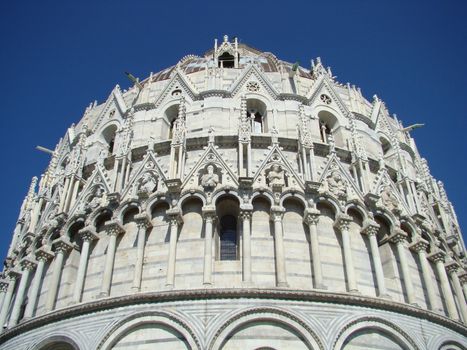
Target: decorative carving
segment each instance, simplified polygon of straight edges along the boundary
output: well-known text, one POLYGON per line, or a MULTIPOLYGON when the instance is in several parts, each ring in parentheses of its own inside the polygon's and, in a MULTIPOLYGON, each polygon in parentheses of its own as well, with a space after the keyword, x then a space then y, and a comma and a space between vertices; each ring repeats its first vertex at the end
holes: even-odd
POLYGON ((214 165, 210 164, 206 167, 206 171, 204 175, 202 175, 201 180, 201 184, 206 190, 211 191, 219 184, 219 175, 215 173, 215 169, 214 165))
MULTIPOLYGON (((102 205, 102 201, 104 196, 105 191, 102 185, 97 185, 92 188, 92 189, 90 194, 87 199, 87 203, 85 206, 86 209, 90 209, 92 210, 96 208, 101 205, 102 205)), ((100 182, 100 178, 96 181, 100 182)))
POLYGON ((340 173, 339 171, 335 170, 334 170, 326 177, 326 181, 329 192, 336 196, 339 199, 345 199, 347 196, 347 186, 348 186, 347 182, 340 173))
POLYGON ((281 166, 277 164, 273 164, 267 174, 268 185, 272 187, 279 186, 285 186, 285 177, 284 172, 281 167, 281 166))
POLYGON ((148 198, 150 194, 157 190, 157 183, 158 185, 157 177, 152 172, 148 171, 144 173, 143 173, 136 183, 136 192, 139 197, 144 198, 148 198))
POLYGON ((256 82, 252 81, 248 81, 246 85, 247 90, 251 92, 258 92, 260 89, 260 85, 256 82))
POLYGON ((391 187, 388 185, 383 188, 383 189, 381 193, 381 200, 383 207, 393 212, 400 212, 399 203, 398 199, 397 198, 393 193, 391 187))

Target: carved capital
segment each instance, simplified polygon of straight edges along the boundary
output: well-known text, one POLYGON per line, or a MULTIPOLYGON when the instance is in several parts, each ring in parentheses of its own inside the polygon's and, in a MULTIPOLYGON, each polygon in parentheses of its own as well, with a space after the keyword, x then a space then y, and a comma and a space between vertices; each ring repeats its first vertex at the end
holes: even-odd
POLYGON ((125 231, 122 225, 119 221, 115 220, 110 220, 106 222, 105 221, 104 228, 105 230, 109 236, 117 236, 125 232, 125 231))
POLYGON ((206 221, 207 222, 212 222, 214 221, 216 217, 216 213, 215 206, 209 205, 202 207, 202 213, 203 217, 206 221))
POLYGON ((5 293, 7 290, 9 283, 8 281, 4 280, 0 280, 0 293, 5 293))
POLYGON ((252 216, 252 210, 244 210, 246 209, 242 210, 241 211, 239 215, 239 216, 241 219, 242 220, 250 220, 252 216))
POLYGON ((349 229, 350 222, 352 221, 352 217, 346 214, 339 214, 336 219, 335 224, 334 222, 334 227, 338 228, 341 232, 344 231, 348 231, 349 229))
POLYGON ((363 222, 363 227, 361 233, 366 235, 368 236, 372 236, 377 235, 380 226, 376 221, 372 220, 365 220, 364 224, 363 222))
POLYGON ((438 249, 438 250, 429 255, 428 258, 429 259, 434 262, 436 263, 440 261, 444 263, 446 255, 443 251, 438 249))
POLYGON ((283 215, 286 209, 280 206, 274 205, 273 207, 272 205, 270 212, 270 216, 271 220, 275 222, 278 221, 282 221, 283 215))
POLYGON ((429 246, 429 242, 421 238, 416 241, 409 246, 409 249, 417 253, 421 252, 419 251, 426 252, 429 246))
POLYGON ((321 214, 319 210, 312 208, 306 208, 304 213, 304 217, 303 220, 306 224, 311 225, 317 225, 320 215, 321 214))
POLYGON ((460 266, 456 261, 452 260, 445 264, 445 267, 447 271, 449 274, 453 273, 457 273, 457 272, 460 268, 460 266))
POLYGON ((78 233, 83 242, 86 241, 90 242, 98 238, 98 235, 94 226, 93 225, 89 225, 80 230, 79 231, 78 233))
POLYGON ((389 241, 394 244, 403 244, 407 239, 407 233, 399 229, 395 229, 393 233, 388 237, 388 241, 389 241))
POLYGON ((166 213, 169 219, 171 227, 172 226, 174 226, 182 224, 183 222, 179 208, 175 207, 166 211, 166 213))
POLYGON ((145 230, 150 227, 152 226, 151 220, 150 219, 146 213, 142 213, 134 216, 134 220, 137 225, 139 229, 143 229, 145 230))
POLYGON ((27 270, 31 271, 35 269, 37 265, 37 262, 33 260, 28 258, 25 258, 20 261, 20 266, 21 266, 23 270, 27 270))
POLYGON ((53 242, 53 247, 57 254, 60 253, 65 253, 72 249, 73 247, 72 243, 70 242, 68 238, 62 237, 59 238, 53 242))
POLYGON ((467 283, 467 272, 464 271, 459 274, 459 278, 460 282, 462 285, 467 283))
POLYGON ((45 247, 40 247, 40 248, 36 250, 35 254, 38 261, 43 261, 45 262, 54 258, 54 253, 49 249, 45 247))

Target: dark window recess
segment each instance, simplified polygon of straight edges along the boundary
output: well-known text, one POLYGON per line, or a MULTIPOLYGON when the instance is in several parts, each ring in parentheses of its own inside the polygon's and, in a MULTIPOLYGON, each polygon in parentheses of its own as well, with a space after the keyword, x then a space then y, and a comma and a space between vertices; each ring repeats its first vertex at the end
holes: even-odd
POLYGON ((219 67, 228 68, 234 68, 235 62, 234 56, 226 52, 223 53, 223 54, 218 57, 218 63, 219 67))
POLYGON ((220 225, 220 260, 237 260, 237 225, 236 218, 231 215, 227 215, 222 217, 220 225))

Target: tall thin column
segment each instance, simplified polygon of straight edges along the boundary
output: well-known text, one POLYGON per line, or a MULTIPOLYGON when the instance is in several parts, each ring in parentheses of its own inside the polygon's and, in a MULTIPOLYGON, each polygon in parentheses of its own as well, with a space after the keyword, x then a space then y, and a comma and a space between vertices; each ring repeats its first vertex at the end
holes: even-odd
POLYGON ((457 272, 460 268, 459 264, 455 261, 451 261, 446 265, 446 269, 451 277, 452 285, 455 291, 457 297, 460 314, 463 322, 467 325, 467 307, 463 293, 460 281, 457 272))
POLYGON ((415 242, 409 246, 410 249, 417 253, 419 261, 422 271, 422 276, 426 289, 428 300, 429 309, 440 313, 441 309, 437 301, 437 297, 435 293, 435 287, 432 275, 431 276, 429 262, 426 254, 429 244, 426 240, 420 238, 417 242, 415 242))
POLYGON ((113 271, 115 259, 117 236, 124 232, 124 229, 118 221, 112 220, 105 223, 104 227, 109 237, 109 242, 107 248, 106 258, 104 268, 100 297, 106 297, 110 295, 111 283, 112 283, 113 271))
POLYGON ((308 225, 310 234, 310 245, 312 265, 314 280, 314 288, 319 289, 326 289, 326 288, 323 282, 322 269, 320 254, 320 250, 317 230, 317 226, 319 219, 320 211, 312 208, 306 208, 304 215, 304 222, 308 225))
POLYGON ((167 273, 166 284, 169 288, 174 286, 175 276, 176 250, 178 238, 178 227, 181 222, 180 214, 178 209, 175 208, 167 211, 167 213, 170 219, 170 233, 169 250, 167 268, 167 273))
POLYGON ((284 208, 277 206, 271 206, 271 219, 274 224, 274 232, 275 254, 276 270, 277 286, 282 287, 286 287, 287 285, 285 262, 285 255, 284 250, 283 235, 282 220, 284 212, 284 208))
POLYGON ((409 304, 416 305, 414 289, 409 267, 407 260, 405 242, 406 242, 407 234, 401 230, 396 229, 395 233, 390 236, 390 242, 396 245, 397 250, 401 268, 402 272, 402 278, 405 286, 405 290, 407 295, 407 301, 409 304))
POLYGON ((44 198, 43 196, 40 196, 38 200, 35 204, 32 213, 29 225, 28 232, 33 233, 35 232, 35 230, 39 216, 40 212, 40 208, 41 209, 43 204, 44 198))
POLYGON ((132 290, 137 292, 141 290, 141 286, 143 269, 144 258, 144 254, 146 239, 146 233, 147 229, 151 226, 150 220, 146 214, 142 213, 142 214, 135 215, 134 219, 138 228, 137 245, 137 257, 135 265, 134 277, 133 279, 132 290))
POLYGON ((358 288, 353 261, 351 245, 349 230, 349 225, 352 219, 349 215, 344 214, 340 214, 336 219, 335 226, 340 230, 342 238, 343 251, 344 259, 344 266, 347 279, 348 289, 349 292, 358 292, 358 288))
POLYGON ((7 290, 0 313, 0 332, 2 331, 4 326, 6 325, 6 321, 10 307, 10 306, 15 288, 16 282, 18 276, 15 272, 11 271, 10 271, 9 275, 8 286, 7 290))
POLYGON ((213 225, 215 217, 215 208, 210 206, 208 207, 203 207, 203 214, 205 222, 205 236, 204 259, 203 284, 208 285, 212 283, 212 266, 213 264, 212 249, 213 225))
POLYGON ((45 311, 48 312, 53 310, 55 306, 63 265, 65 255, 68 251, 72 249, 72 244, 63 237, 56 241, 53 245, 55 249, 55 257, 53 263, 53 269, 46 300, 45 305, 45 311))
POLYGON ((43 276, 43 273, 46 262, 54 257, 54 253, 51 251, 44 248, 39 248, 36 252, 37 265, 34 277, 31 288, 29 299, 26 308, 25 312, 24 319, 28 319, 32 317, 36 306, 39 293, 39 290, 43 276))
POLYGON ((247 283, 251 283, 252 279, 251 260, 251 232, 250 228, 251 220, 252 210, 243 209, 240 214, 242 221, 243 234, 242 241, 242 254, 243 276, 243 281, 247 283))
POLYGON ((92 241, 98 238, 97 234, 94 226, 87 226, 79 231, 78 233, 82 241, 82 246, 81 248, 79 265, 76 277, 76 281, 73 296, 72 303, 77 303, 81 302, 82 295, 88 263, 90 246, 92 241))
POLYGON ((24 301, 24 297, 29 280, 30 274, 35 268, 37 264, 35 261, 26 258, 21 261, 20 264, 22 268, 22 272, 20 281, 13 307, 10 318, 9 325, 10 327, 15 326, 18 322, 22 305, 24 301))
POLYGON ((435 264, 438 275, 441 285, 442 294, 446 305, 448 316, 453 319, 458 320, 459 318, 451 288, 449 282, 444 263, 445 259, 445 254, 442 250, 438 250, 429 255, 429 259, 433 261, 435 264))
POLYGON ((372 220, 369 220, 364 223, 362 234, 366 234, 368 237, 370 245, 370 251, 372 258, 374 271, 375 271, 377 285, 378 291, 378 297, 389 298, 389 295, 387 291, 383 269, 381 261, 377 239, 377 235, 379 227, 379 224, 372 220))

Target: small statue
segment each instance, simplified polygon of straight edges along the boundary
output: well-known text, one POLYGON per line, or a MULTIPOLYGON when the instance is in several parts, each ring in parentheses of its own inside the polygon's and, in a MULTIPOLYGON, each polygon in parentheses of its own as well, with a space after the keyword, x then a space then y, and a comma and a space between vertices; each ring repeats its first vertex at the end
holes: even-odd
POLYGON ((214 144, 215 140, 214 128, 211 125, 208 131, 208 140, 209 144, 214 144))
POLYGON ((91 194, 88 198, 88 204, 87 206, 93 209, 100 205, 104 194, 104 189, 100 186, 96 186, 91 194))
POLYGON ((156 185, 155 180, 153 176, 150 172, 145 172, 140 178, 138 181, 137 186, 137 193, 140 194, 148 194, 152 193, 156 189, 156 185))
POLYGON ((285 185, 284 172, 278 164, 273 164, 267 176, 268 181, 270 186, 279 185, 283 186, 285 185))
POLYGON ((346 197, 347 193, 347 185, 346 181, 342 178, 342 176, 338 171, 334 170, 327 178, 328 190, 333 194, 339 198, 343 198, 346 197))
POLYGON ((390 186, 386 186, 381 193, 381 200, 384 207, 391 211, 398 210, 399 206, 399 204, 397 199, 392 192, 390 186))
POLYGON ((201 178, 201 185, 206 188, 208 189, 212 189, 216 187, 219 182, 219 175, 215 173, 214 172, 214 166, 212 165, 208 165, 207 169, 207 173, 204 174, 201 178))

